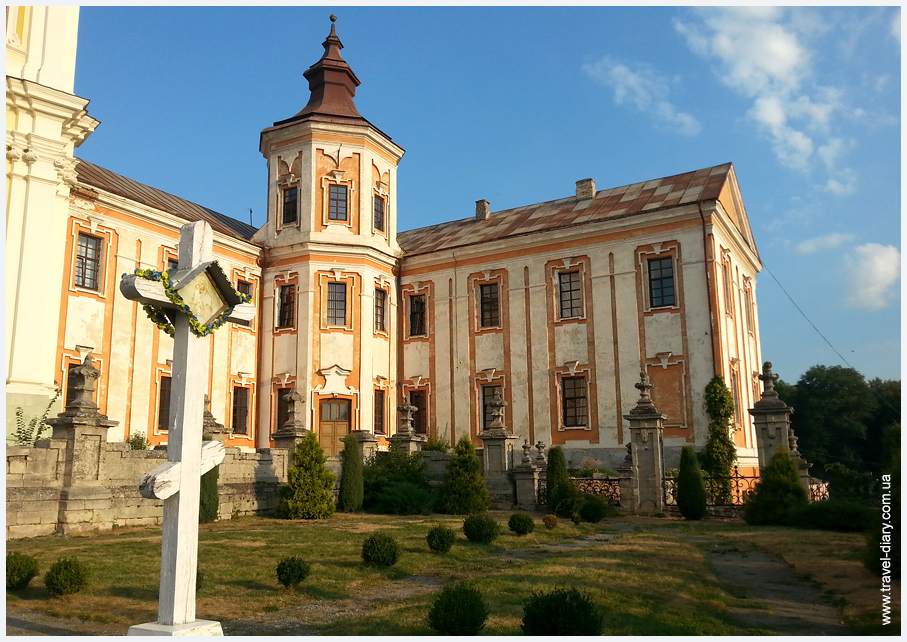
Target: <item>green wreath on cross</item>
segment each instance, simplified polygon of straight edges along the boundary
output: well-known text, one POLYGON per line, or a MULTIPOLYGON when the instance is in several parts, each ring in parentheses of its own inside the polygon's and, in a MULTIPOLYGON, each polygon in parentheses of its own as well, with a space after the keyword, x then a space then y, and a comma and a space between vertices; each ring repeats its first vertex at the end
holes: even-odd
MULTIPOLYGON (((136 269, 133 274, 148 280, 161 282, 168 299, 180 310, 186 313, 189 321, 191 331, 197 336, 204 337, 221 327, 227 320, 234 310, 233 306, 228 307, 213 322, 203 325, 193 313, 177 291, 173 289, 171 280, 167 271, 160 271, 148 269, 136 269)), ((173 338, 175 330, 171 320, 164 309, 150 304, 144 304, 143 308, 150 320, 161 330, 173 338)), ((236 291, 237 296, 245 303, 253 301, 251 295, 236 291)))

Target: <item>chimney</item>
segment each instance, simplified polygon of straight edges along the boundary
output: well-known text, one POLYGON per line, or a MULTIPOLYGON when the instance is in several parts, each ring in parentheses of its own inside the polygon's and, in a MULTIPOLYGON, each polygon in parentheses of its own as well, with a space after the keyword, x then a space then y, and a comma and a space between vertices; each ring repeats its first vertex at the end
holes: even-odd
POLYGON ((576 181, 576 198, 580 200, 585 200, 594 198, 596 193, 595 184, 594 180, 590 178, 576 181))
POLYGON ((486 200, 484 199, 476 201, 476 220, 486 220, 490 213, 490 203, 486 200))

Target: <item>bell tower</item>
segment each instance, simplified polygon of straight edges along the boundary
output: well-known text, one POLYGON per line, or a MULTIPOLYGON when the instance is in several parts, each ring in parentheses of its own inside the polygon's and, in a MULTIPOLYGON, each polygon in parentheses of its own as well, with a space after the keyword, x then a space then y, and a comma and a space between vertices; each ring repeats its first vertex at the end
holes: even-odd
POLYGON ((268 219, 253 239, 264 245, 260 404, 261 447, 267 447, 268 435, 275 433, 285 413, 282 398, 294 388, 303 399, 306 428, 316 432, 327 455, 340 452, 339 440, 350 430, 389 434, 396 400, 396 282, 394 273, 403 254, 396 240, 396 171, 404 150, 360 114, 353 99, 360 81, 341 55, 342 44, 336 32, 334 15, 322 57, 302 74, 309 82, 310 98, 296 115, 275 123, 261 132, 260 150, 268 162, 268 219))

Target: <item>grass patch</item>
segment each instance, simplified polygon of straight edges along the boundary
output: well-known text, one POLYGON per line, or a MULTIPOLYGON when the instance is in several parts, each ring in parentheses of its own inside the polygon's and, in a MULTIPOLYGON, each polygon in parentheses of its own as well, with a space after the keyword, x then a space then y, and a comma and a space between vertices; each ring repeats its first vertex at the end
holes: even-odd
MULTIPOLYGON (((523 604, 530 595, 568 585, 589 593, 606 610, 605 635, 754 635, 779 632, 745 627, 728 614, 732 608, 765 608, 763 604, 733 596, 716 580, 700 549, 683 539, 688 534, 720 535, 726 539, 725 553, 743 554, 754 546, 782 553, 799 574, 809 575, 844 600, 847 620, 856 630, 869 632, 869 608, 878 620, 878 580, 859 565, 860 535, 775 528, 754 528, 707 521, 693 526, 661 519, 656 522, 626 518, 634 527, 621 536, 607 520, 597 524, 562 522, 555 530, 539 529, 528 535, 503 534, 490 545, 469 543, 461 532, 462 517, 438 515, 408 517, 338 513, 329 520, 289 521, 249 516, 202 525, 199 538, 199 563, 206 575, 206 585, 197 595, 197 617, 226 622, 249 616, 272 614, 277 625, 285 614, 301 608, 299 618, 322 635, 433 635, 424 619, 435 593, 448 584, 470 579, 485 596, 490 612, 484 635, 519 635, 523 604), (398 539, 402 554, 392 568, 369 567, 361 562, 362 540, 373 532, 384 532, 398 539), (311 573, 295 592, 285 590, 276 580, 277 562, 295 554, 313 566, 311 573), (448 554, 436 555, 426 545, 426 533, 439 522, 457 531, 457 540, 448 554), (874 589, 871 603, 852 598, 852 583, 861 570, 866 576, 859 581, 874 589), (614 534, 606 541, 586 538, 614 534)), ((156 620, 161 528, 133 528, 84 537, 51 536, 7 542, 7 549, 34 555, 44 570, 59 557, 78 557, 93 570, 92 587, 77 595, 57 599, 49 595, 39 575, 26 590, 7 593, 7 604, 60 617, 129 625, 156 620)), ((505 526, 509 513, 493 511, 496 520, 505 526)))

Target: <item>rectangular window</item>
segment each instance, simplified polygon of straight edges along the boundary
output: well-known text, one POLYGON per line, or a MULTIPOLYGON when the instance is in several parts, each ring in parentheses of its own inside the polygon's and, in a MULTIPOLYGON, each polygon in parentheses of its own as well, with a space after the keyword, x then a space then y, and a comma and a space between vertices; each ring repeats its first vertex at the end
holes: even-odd
POLYGON ((379 196, 374 196, 374 229, 381 232, 385 231, 385 199, 379 196))
POLYGON ((582 296, 580 271, 574 271, 572 272, 563 272, 558 274, 559 284, 559 300, 560 306, 559 315, 561 319, 581 317, 583 312, 582 307, 582 296))
POLYGON ((347 214, 347 187, 343 185, 330 185, 329 190, 329 220, 336 221, 345 221, 348 219, 347 214))
POLYGON ((501 392, 501 386, 495 385, 487 385, 481 387, 482 426, 482 430, 488 430, 493 419, 492 412, 491 402, 494 398, 495 394, 501 392))
POLYGON ((499 302, 499 288, 497 283, 491 284, 480 285, 480 327, 492 327, 500 325, 499 302))
POLYGON ((234 386, 233 391, 232 424, 232 432, 236 434, 248 434, 249 402, 249 388, 238 386, 234 386))
POLYGON ((277 407, 275 432, 279 430, 289 419, 289 402, 284 399, 293 389, 293 387, 277 388, 277 407))
POLYGON ((385 434, 385 390, 376 389, 374 399, 374 434, 385 434))
MULTIPOLYGON (((251 296, 253 292, 252 285, 250 282, 241 279, 237 280, 236 289, 239 292, 251 296)), ((251 326, 251 321, 234 321, 235 324, 245 326, 251 326)))
POLYGON ((376 288, 374 300, 374 311, 375 317, 374 322, 376 331, 386 332, 386 311, 387 291, 376 288))
POLYGON ((426 335, 426 308, 424 295, 414 295, 409 297, 409 335, 413 336, 426 335))
POLYGON ((278 295, 278 319, 277 328, 286 328, 293 327, 295 320, 295 285, 279 286, 278 295))
POLYGON ((675 294, 673 268, 673 259, 670 257, 658 259, 650 259, 648 262, 648 267, 650 302, 650 307, 655 308, 675 305, 675 294))
POLYGON ((174 274, 178 269, 178 260, 173 258, 167 258, 167 270, 170 275, 174 274))
POLYGON ((414 391, 409 394, 411 404, 417 408, 413 415, 413 428, 416 433, 421 434, 426 434, 427 430, 427 406, 426 393, 422 391, 414 391))
POLYGON ((334 282, 328 284, 327 319, 327 324, 345 326, 346 324, 346 310, 347 288, 346 283, 338 283, 334 282))
POLYGON ((296 224, 298 216, 298 192, 296 187, 289 187, 282 190, 282 224, 287 225, 296 224))
POLYGON ((732 371, 730 377, 730 384, 735 408, 734 409, 734 422, 740 424, 740 408, 737 373, 732 371))
POLYGON ((162 376, 160 380, 159 391, 158 424, 158 431, 169 431, 170 402, 171 392, 171 376, 162 376))
POLYGON ((750 332, 754 332, 754 319, 752 302, 751 291, 749 287, 744 289, 744 303, 746 315, 747 330, 750 332))
POLYGON ((561 380, 562 389, 563 422, 565 427, 578 427, 587 425, 587 389, 585 377, 566 377, 561 380))
POLYGON ((723 263, 722 266, 723 281, 725 304, 726 312, 731 313, 732 309, 731 293, 730 282, 727 263, 723 263))
POLYGON ((79 232, 78 239, 75 272, 75 286, 98 291, 100 279, 101 247, 102 240, 103 239, 79 232))

